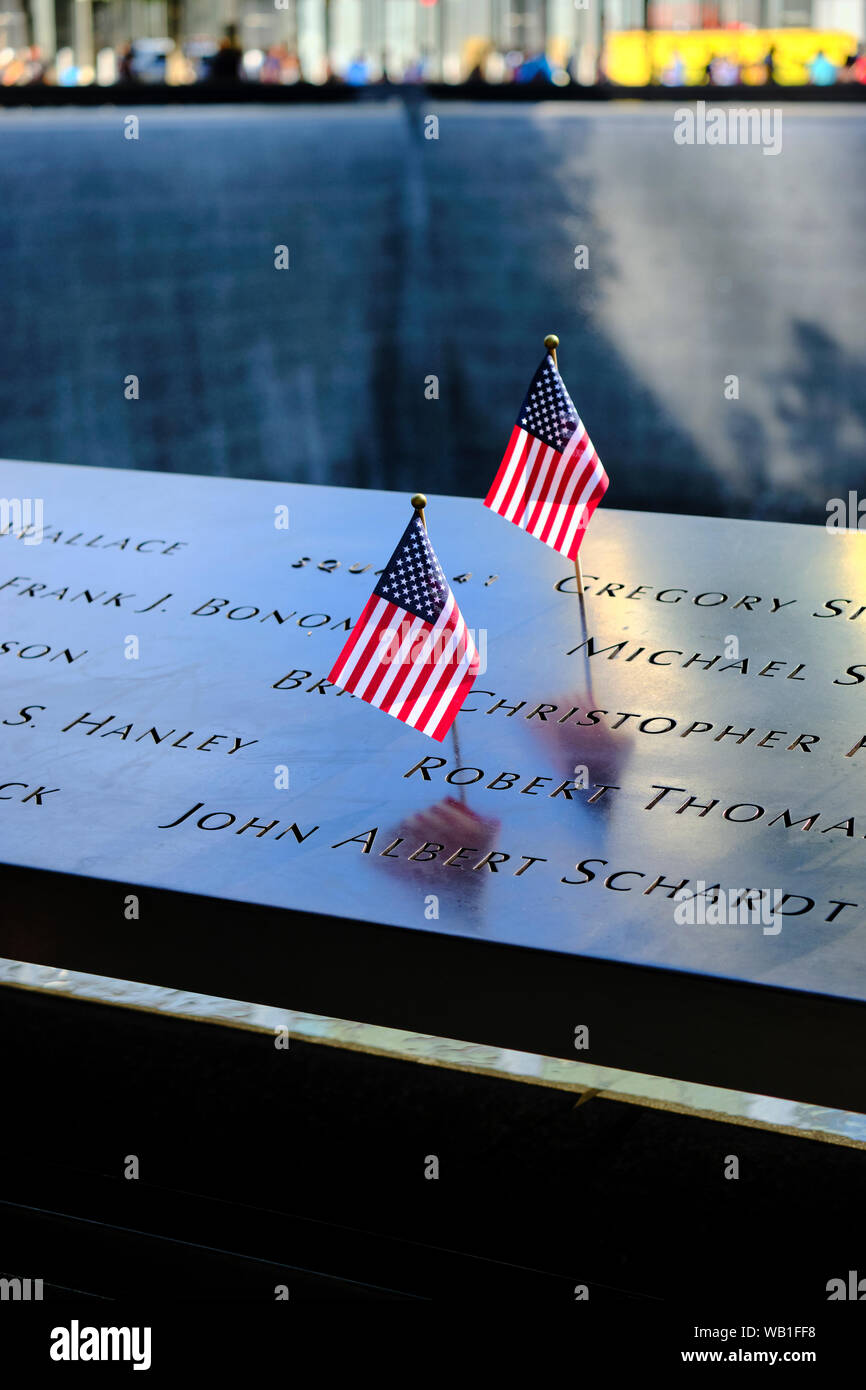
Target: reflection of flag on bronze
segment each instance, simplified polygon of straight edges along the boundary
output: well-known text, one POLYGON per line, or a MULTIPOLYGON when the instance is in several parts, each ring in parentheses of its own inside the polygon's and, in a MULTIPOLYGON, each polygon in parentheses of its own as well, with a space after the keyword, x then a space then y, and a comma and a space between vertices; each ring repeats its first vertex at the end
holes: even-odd
POLYGON ((608 486, 608 478, 563 383, 552 355, 547 354, 536 372, 520 412, 498 472, 486 498, 485 505, 574 561, 590 519, 608 486))
POLYGON ((445 860, 463 847, 470 848, 472 857, 464 856, 464 863, 452 867, 465 868, 465 873, 455 874, 441 886, 445 892, 450 885, 466 893, 466 885, 483 883, 494 872, 498 872, 496 860, 492 866, 484 863, 498 836, 500 825, 499 819, 482 816, 454 797, 449 796, 433 805, 415 813, 387 831, 391 854, 377 856, 376 863, 394 872, 415 874, 426 870, 437 875, 445 860), (409 854, 420 853, 420 857, 410 863, 409 854))
POLYGON ((328 678, 335 684, 442 742, 474 681, 479 665, 478 653, 429 540, 424 522, 416 511, 328 678))
MULTIPOLYGON (((574 690, 567 695, 550 697, 557 700, 557 713, 550 715, 543 725, 540 720, 533 719, 530 726, 540 749, 544 748, 547 756, 552 756, 553 764, 562 774, 577 780, 578 787, 585 786, 587 799, 601 785, 615 786, 633 752, 633 737, 628 727, 612 728, 601 716, 606 712, 598 710, 590 692, 574 690), (581 702, 575 707, 574 700, 581 702)), ((606 794, 601 800, 606 808, 613 804, 606 794)))

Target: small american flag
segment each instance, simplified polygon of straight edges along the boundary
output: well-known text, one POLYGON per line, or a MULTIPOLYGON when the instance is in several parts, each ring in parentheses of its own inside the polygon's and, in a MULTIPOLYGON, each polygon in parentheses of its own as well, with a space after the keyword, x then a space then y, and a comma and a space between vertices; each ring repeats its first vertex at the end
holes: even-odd
POLYGON ((333 683, 441 742, 445 737, 475 679, 480 664, 477 650, 433 549, 420 515, 415 513, 328 677, 333 683))
POLYGON ((496 476, 486 498, 485 505, 574 561, 590 519, 608 486, 609 480, 570 398, 551 355, 547 354, 534 375, 496 476))

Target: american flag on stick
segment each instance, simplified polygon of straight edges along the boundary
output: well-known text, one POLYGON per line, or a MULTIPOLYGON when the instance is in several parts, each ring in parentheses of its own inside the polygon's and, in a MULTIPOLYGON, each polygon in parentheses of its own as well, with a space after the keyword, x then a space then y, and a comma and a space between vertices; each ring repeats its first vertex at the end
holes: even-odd
POLYGON ((440 742, 448 732, 478 673, 479 661, 477 650, 430 542, 422 512, 427 501, 419 495, 412 499, 415 512, 329 676, 330 681, 440 742))
POLYGON ((485 500, 485 505, 575 562, 585 529, 610 482, 557 370, 555 352, 558 341, 552 334, 545 342, 553 345, 540 364, 532 380, 496 476, 485 500))

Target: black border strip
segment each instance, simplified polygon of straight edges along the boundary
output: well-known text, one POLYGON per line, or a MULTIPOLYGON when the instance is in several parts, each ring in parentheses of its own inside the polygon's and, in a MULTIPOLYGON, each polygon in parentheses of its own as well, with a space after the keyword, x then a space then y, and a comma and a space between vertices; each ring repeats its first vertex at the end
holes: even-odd
POLYGON ((11 865, 3 871, 0 954, 18 960, 396 1028, 866 1113, 866 1069, 862 1061, 866 1003, 837 997, 334 917, 11 865), (134 891, 140 898, 140 920, 124 919, 124 897, 134 891), (574 1028, 589 1025, 590 1050, 574 1051, 574 1028))
POLYGON ((424 101, 530 105, 540 101, 562 104, 604 103, 611 101, 735 103, 753 106, 805 103, 816 104, 857 104, 866 101, 866 85, 847 81, 830 86, 763 84, 757 85, 667 87, 662 85, 627 87, 604 83, 588 86, 573 83, 564 88, 552 84, 486 83, 371 84, 359 89, 345 84, 319 85, 306 82, 288 85, 245 82, 229 83, 203 82, 176 86, 142 83, 71 87, 36 85, 0 87, 0 107, 103 107, 113 105, 127 111, 149 106, 256 105, 264 106, 327 105, 367 105, 399 98, 416 107, 424 101))

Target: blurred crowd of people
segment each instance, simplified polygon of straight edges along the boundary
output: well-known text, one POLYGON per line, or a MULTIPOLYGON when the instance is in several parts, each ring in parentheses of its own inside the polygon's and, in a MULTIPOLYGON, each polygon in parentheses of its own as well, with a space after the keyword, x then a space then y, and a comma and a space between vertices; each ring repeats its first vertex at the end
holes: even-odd
MULTIPOLYGON (((777 79, 777 51, 773 45, 759 62, 745 63, 739 60, 735 54, 716 53, 697 75, 690 74, 679 51, 674 51, 669 61, 653 79, 666 86, 707 85, 715 87, 774 84, 777 79)), ((853 82, 866 84, 866 48, 862 45, 840 65, 834 64, 820 48, 804 65, 804 82, 816 86, 830 86, 840 83, 853 82)))
POLYGON ((38 46, 32 45, 17 51, 11 48, 0 50, 0 83, 4 86, 14 86, 40 84, 51 78, 38 46))
MULTIPOLYGON (((166 39, 129 40, 116 50, 100 49, 92 68, 78 67, 71 49, 61 49, 49 63, 34 44, 21 50, 0 49, 0 87, 53 84, 59 86, 169 83, 178 84, 201 82, 225 85, 248 83, 291 85, 308 80, 297 53, 285 43, 276 43, 265 49, 242 49, 234 26, 229 26, 218 41, 203 36, 177 45, 166 39)), ((487 43, 473 57, 462 78, 468 84, 588 85, 609 82, 602 53, 592 60, 589 70, 576 52, 561 66, 553 64, 546 53, 502 52, 487 43)), ((761 60, 744 64, 734 53, 718 52, 707 63, 690 67, 675 48, 665 63, 651 73, 650 83, 673 87, 705 85, 716 87, 771 84, 777 81, 777 50, 772 45, 761 60)), ((320 84, 371 87, 394 84, 420 84, 440 79, 433 55, 422 54, 397 70, 384 54, 378 62, 359 52, 339 71, 330 64, 313 79, 320 84)), ((866 49, 862 44, 842 64, 833 63, 820 48, 803 65, 802 82, 824 87, 842 83, 866 83, 866 49)))

